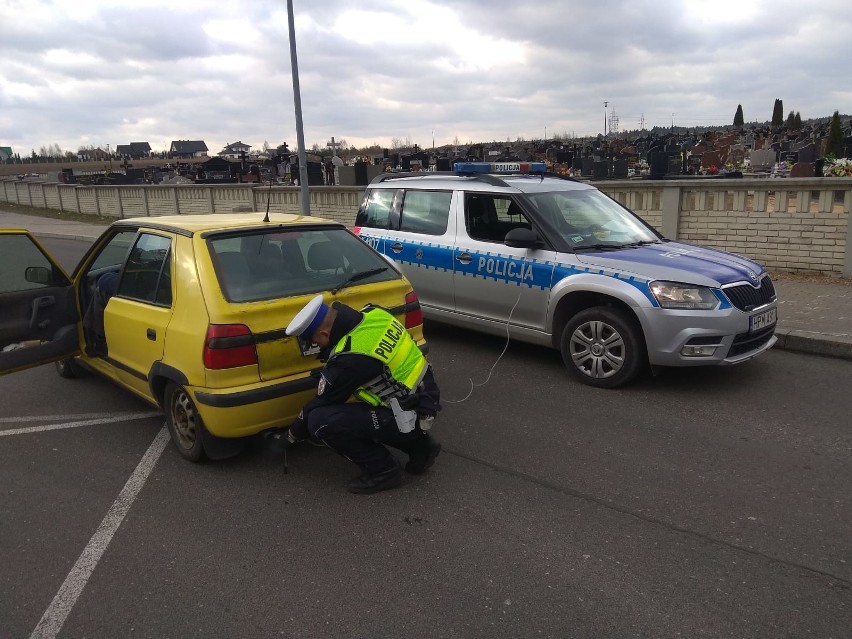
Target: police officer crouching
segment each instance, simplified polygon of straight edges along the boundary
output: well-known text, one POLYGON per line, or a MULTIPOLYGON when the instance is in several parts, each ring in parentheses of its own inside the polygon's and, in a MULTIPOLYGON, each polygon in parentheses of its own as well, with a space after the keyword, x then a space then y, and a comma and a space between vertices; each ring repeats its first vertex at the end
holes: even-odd
POLYGON ((411 474, 421 474, 431 467, 441 450, 441 444, 434 440, 427 431, 440 408, 440 393, 429 365, 416 343, 402 324, 389 313, 376 306, 357 311, 339 302, 329 307, 318 294, 297 314, 287 328, 286 333, 318 345, 326 362, 319 381, 316 396, 306 404, 286 434, 290 444, 309 438, 322 443, 359 466, 363 474, 347 483, 349 491, 355 493, 373 493, 399 486, 403 478, 403 469, 385 445, 399 449, 410 457, 404 469, 411 474), (359 402, 346 403, 353 395, 359 402))

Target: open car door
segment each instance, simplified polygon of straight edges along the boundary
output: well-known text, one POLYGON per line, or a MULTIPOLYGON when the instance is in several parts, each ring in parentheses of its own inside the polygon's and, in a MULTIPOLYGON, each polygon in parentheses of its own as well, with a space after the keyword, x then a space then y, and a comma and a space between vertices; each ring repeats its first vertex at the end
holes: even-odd
POLYGON ((78 325, 80 321, 73 284, 67 274, 31 234, 24 230, 0 229, 0 375, 73 356, 80 352, 78 325))

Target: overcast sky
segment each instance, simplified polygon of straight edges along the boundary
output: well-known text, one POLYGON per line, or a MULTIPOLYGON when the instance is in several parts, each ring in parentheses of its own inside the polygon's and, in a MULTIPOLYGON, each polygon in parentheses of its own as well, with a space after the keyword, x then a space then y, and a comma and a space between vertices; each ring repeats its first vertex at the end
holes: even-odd
MULTIPOLYGON (((421 146, 563 135, 583 136, 600 134, 609 115, 617 114, 621 131, 640 127, 730 124, 740 103, 746 122, 771 120, 775 98, 783 99, 784 115, 795 110, 805 119, 852 112, 852 14, 848 0, 540 0, 536 3, 513 0, 293 0, 306 148, 325 146, 332 136, 358 146, 408 140, 421 146)), ((172 140, 204 140, 212 155, 238 139, 258 150, 264 143, 297 145, 286 0, 154 0, 134 1, 56 0, 0 0, 0 143, 23 155, 57 143, 63 151, 147 141, 155 151, 167 150, 172 140)))

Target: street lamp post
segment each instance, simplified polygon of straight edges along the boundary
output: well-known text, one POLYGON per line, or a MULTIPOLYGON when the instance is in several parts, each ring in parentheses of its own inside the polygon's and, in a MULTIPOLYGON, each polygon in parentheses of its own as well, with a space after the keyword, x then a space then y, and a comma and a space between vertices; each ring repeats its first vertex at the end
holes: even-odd
POLYGON ((606 132, 607 124, 607 119, 606 110, 608 105, 608 101, 604 101, 604 124, 603 133, 604 137, 606 137, 607 131, 606 132))
POLYGON ((307 168, 302 115, 295 36, 293 8, 292 0, 287 0, 289 36, 290 46, 291 67, 297 135, 301 205, 301 211, 303 215, 310 215, 310 209, 307 168))

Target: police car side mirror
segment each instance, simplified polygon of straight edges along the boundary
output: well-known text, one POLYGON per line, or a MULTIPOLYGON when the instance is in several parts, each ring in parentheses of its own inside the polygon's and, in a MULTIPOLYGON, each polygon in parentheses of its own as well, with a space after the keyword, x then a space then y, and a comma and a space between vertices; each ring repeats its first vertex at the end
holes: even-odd
POLYGON ((539 238, 536 232, 530 229, 523 227, 519 227, 509 231, 504 238, 504 242, 507 246, 515 248, 535 248, 543 246, 543 242, 539 238))

